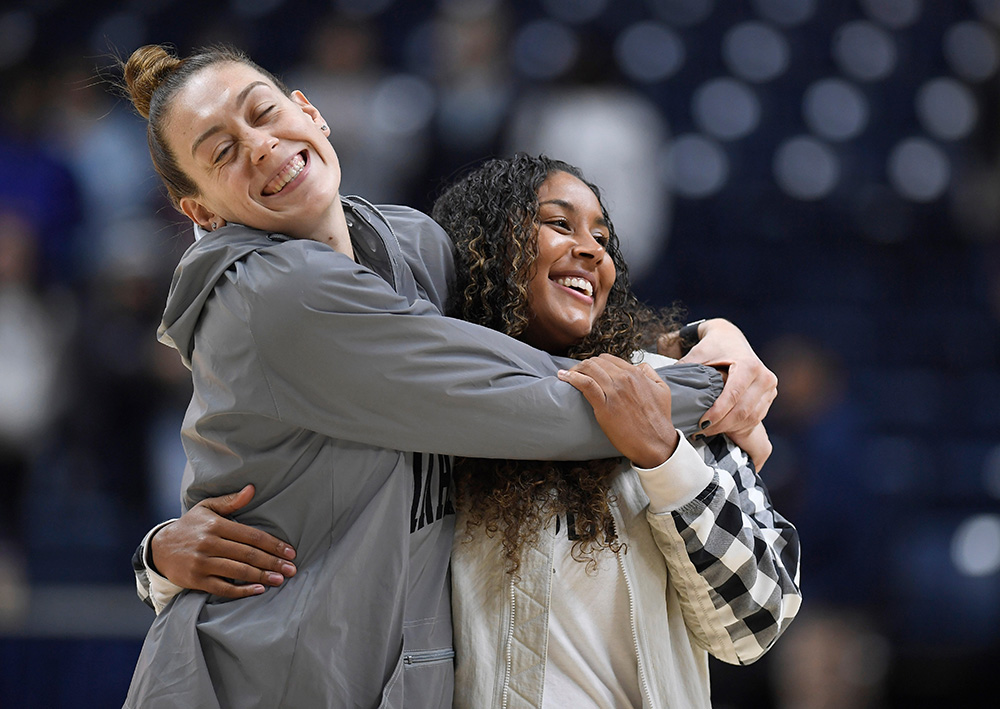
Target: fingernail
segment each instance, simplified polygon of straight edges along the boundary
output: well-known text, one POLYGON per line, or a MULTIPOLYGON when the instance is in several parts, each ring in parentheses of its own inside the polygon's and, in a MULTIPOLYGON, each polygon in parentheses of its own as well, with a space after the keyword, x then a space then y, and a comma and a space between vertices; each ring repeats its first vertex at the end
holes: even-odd
POLYGON ((264 593, 266 589, 263 585, 259 584, 255 584, 251 586, 251 593, 254 595, 260 595, 264 593))
POLYGON ((267 574, 267 579, 270 584, 275 585, 280 585, 284 581, 284 577, 280 574, 272 572, 267 574))
POLYGON ((295 549, 287 545, 282 548, 281 553, 282 556, 290 560, 295 558, 296 554, 295 549))
POLYGON ((703 430, 711 425, 711 421, 709 420, 705 420, 701 422, 700 427, 703 430))
POLYGON ((691 436, 691 441, 696 442, 704 438, 705 438, 705 436, 701 434, 695 434, 691 436))
POLYGON ((281 563, 281 573, 285 575, 286 577, 294 575, 296 572, 296 567, 289 563, 281 563))

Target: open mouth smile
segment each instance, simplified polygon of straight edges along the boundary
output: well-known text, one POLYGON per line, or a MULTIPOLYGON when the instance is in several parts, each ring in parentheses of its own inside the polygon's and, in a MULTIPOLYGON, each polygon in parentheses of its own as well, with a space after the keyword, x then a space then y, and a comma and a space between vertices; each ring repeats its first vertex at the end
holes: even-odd
POLYGON ((592 283, 584 278, 576 277, 559 277, 552 280, 557 284, 573 291, 581 294, 589 298, 593 298, 594 288, 592 283))
POLYGON ((297 178, 302 172, 306 165, 306 159, 304 151, 293 156, 282 168, 275 177, 269 181, 262 191, 262 195, 267 196, 271 196, 280 193, 286 186, 297 178))

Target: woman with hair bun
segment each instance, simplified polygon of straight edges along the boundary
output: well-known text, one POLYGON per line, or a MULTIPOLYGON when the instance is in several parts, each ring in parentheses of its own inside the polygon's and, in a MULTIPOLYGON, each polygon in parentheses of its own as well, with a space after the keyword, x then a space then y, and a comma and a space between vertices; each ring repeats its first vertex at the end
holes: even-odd
MULTIPOLYGON (((184 507, 254 485, 254 500, 239 509, 238 520, 257 528, 256 537, 228 540, 230 550, 251 549, 245 542, 285 539, 295 547, 296 572, 265 594, 261 583, 236 587, 251 566, 213 561, 209 592, 180 593, 154 621, 142 650, 125 707, 308 707, 333 706, 450 707, 454 675, 447 565, 454 528, 450 456, 567 460, 608 458, 620 455, 598 426, 588 402, 555 375, 574 361, 552 356, 493 330, 442 316, 453 268, 450 242, 427 216, 403 207, 378 207, 339 194, 340 168, 321 115, 300 92, 288 92, 277 80, 234 49, 212 48, 181 60, 157 45, 138 49, 125 64, 125 79, 137 111, 148 117, 150 153, 175 205, 207 233, 181 257, 158 334, 191 368, 195 391, 181 431, 189 463, 184 482, 184 507)), ((722 384, 711 369, 693 363, 658 370, 675 388, 667 395, 675 424, 686 433, 693 431, 722 384)), ((737 359, 729 378, 744 372, 758 399, 720 401, 715 425, 758 423, 773 397, 773 384, 752 352, 737 359)), ((678 440, 673 424, 642 440, 628 436, 618 445, 646 464, 668 459, 678 440)), ((704 346, 750 350, 730 325, 715 323, 704 346)), ((138 556, 165 571, 171 555, 157 556, 156 542, 173 524, 151 539, 152 557, 138 556)), ((657 399, 630 413, 636 421, 653 419, 657 399)), ((591 297, 590 319, 599 320, 603 303, 591 297)))

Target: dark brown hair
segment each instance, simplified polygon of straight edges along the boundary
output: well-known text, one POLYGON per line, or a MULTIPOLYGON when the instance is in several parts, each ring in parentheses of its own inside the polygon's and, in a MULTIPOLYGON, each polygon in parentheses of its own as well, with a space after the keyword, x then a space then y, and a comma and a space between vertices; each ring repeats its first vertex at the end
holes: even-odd
MULTIPOLYGON (((600 190, 585 180, 579 168, 547 157, 518 154, 509 159, 491 159, 450 186, 436 201, 431 215, 448 233, 456 248, 456 280, 449 313, 518 338, 529 323, 528 288, 538 251, 537 237, 539 224, 538 189, 551 173, 563 171, 582 180, 601 201, 600 190)), ((611 482, 617 470, 617 459, 574 462, 462 459, 456 467, 456 500, 468 517, 467 529, 482 525, 488 535, 500 535, 509 570, 518 572, 521 547, 536 541, 539 531, 556 515, 565 514, 573 520, 574 558, 593 561, 602 547, 618 552, 609 502, 611 482)), ((638 302, 630 291, 628 273, 613 224, 602 202, 601 208, 611 234, 606 249, 618 272, 603 312, 588 336, 568 350, 570 356, 580 359, 607 353, 628 359, 635 350, 654 344, 658 335, 676 328, 677 310, 658 312, 638 302)))
POLYGON ((123 89, 140 115, 147 120, 147 140, 153 165, 163 181, 172 202, 178 208, 180 198, 198 194, 198 187, 178 166, 175 156, 169 147, 165 137, 166 118, 172 99, 194 74, 208 67, 221 63, 240 63, 252 68, 274 83, 279 90, 288 95, 289 91, 279 79, 259 66, 240 50, 227 45, 215 45, 197 50, 186 58, 180 58, 166 45, 146 45, 134 51, 121 66, 124 84, 123 89))

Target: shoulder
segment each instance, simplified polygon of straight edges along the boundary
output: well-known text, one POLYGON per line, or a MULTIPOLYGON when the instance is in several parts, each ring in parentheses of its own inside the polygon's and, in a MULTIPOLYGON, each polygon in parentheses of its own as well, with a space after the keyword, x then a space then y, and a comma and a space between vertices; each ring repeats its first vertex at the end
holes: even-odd
POLYGON ((439 225, 428 215, 415 209, 400 205, 378 205, 376 209, 390 225, 404 252, 420 251, 425 253, 432 251, 445 250, 450 254, 452 249, 451 242, 443 228, 439 225))
POLYGON ((266 247, 260 248, 245 258, 237 279, 245 297, 254 303, 253 311, 257 317, 281 319, 296 313, 318 309, 322 311, 345 310, 362 295, 374 291, 372 284, 380 280, 349 257, 321 243, 306 239, 287 239, 280 237, 266 247))
POLYGON ((422 295, 432 302, 443 312, 454 273, 453 243, 444 230, 429 216, 415 209, 398 205, 379 205, 376 210, 381 213, 389 224, 399 244, 403 257, 409 266, 422 291, 422 295))

